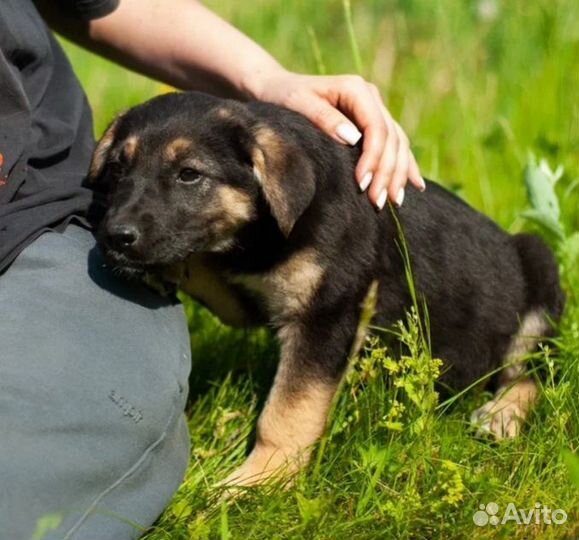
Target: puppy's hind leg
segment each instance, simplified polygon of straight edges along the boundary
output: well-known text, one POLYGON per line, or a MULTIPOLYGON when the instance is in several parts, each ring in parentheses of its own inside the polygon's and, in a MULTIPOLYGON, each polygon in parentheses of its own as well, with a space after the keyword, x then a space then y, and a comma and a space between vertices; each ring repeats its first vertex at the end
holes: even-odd
POLYGON ((528 312, 522 320, 519 331, 513 337, 504 359, 504 368, 499 377, 499 387, 493 399, 472 413, 471 421, 477 428, 477 435, 490 434, 497 439, 512 438, 518 435, 522 426, 537 398, 538 392, 535 381, 526 375, 524 356, 535 349, 540 339, 548 329, 548 324, 543 309, 536 309, 528 312))
POLYGON ((497 440, 516 437, 519 433, 523 423, 536 400, 537 394, 536 382, 529 378, 525 378, 506 386, 502 386, 496 393, 494 398, 472 413, 471 421, 477 428, 477 435, 492 434, 497 440))

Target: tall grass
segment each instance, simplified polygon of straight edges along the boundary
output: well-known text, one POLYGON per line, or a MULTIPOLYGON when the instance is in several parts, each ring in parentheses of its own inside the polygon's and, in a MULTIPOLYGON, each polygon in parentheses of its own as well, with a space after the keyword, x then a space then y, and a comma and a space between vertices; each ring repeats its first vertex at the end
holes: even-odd
MULTIPOLYGON (((543 228, 522 217, 531 206, 523 177, 530 151, 565 171, 553 190, 560 206, 559 222, 566 234, 562 240, 551 239, 559 257, 568 303, 559 337, 535 355, 546 376, 541 379, 542 397, 521 438, 497 444, 474 437, 467 422, 470 413, 490 396, 472 391, 435 409, 428 391, 438 368, 420 334, 420 318, 415 310, 394 331, 413 353, 395 363, 389 347, 373 340, 354 364, 338 398, 327 433, 312 463, 289 492, 272 487, 250 491, 244 499, 222 504, 210 487, 243 459, 247 440, 275 368, 276 346, 265 330, 247 334, 225 329, 207 312, 188 302, 194 360, 190 417, 192 456, 185 482, 146 540, 202 538, 317 538, 321 539, 434 538, 573 538, 579 536, 579 400, 579 235, 575 234, 579 226, 579 4, 574 0, 497 1, 406 0, 258 0, 242 3, 231 0, 212 0, 207 3, 259 42, 290 68, 305 72, 359 72, 378 84, 391 111, 409 133, 424 174, 440 181, 513 233, 527 228, 543 234, 543 228), (511 501, 524 510, 537 503, 567 510, 566 524, 475 526, 472 517, 482 504, 496 502, 503 510, 511 501)), ((96 130, 99 134, 114 113, 160 92, 159 85, 87 56, 69 45, 68 50, 95 110, 96 130)))

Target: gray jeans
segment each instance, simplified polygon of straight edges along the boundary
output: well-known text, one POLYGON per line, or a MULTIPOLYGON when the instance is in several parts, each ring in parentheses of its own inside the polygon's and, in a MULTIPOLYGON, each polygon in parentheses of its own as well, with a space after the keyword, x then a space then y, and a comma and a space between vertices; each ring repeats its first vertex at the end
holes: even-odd
POLYGON ((184 415, 190 359, 189 335, 182 307, 142 287, 117 278, 105 269, 90 232, 71 224, 64 233, 47 232, 25 249, 0 280, 0 540, 29 540, 51 514, 60 525, 46 534, 43 539, 112 540, 137 539, 162 511, 183 478, 189 455, 188 433, 184 415))

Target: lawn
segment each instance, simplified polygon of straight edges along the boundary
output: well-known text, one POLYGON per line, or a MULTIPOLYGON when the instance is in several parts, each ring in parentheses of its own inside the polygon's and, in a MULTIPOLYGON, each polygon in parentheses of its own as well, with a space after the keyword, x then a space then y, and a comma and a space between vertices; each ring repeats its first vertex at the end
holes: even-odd
MULTIPOLYGON (((192 338, 193 370, 189 415, 192 447, 191 462, 184 484, 154 528, 145 533, 146 540, 203 538, 244 539, 537 538, 579 538, 579 297, 579 31, 579 3, 575 0, 436 0, 353 0, 350 27, 341 0, 211 0, 206 3, 255 39, 291 69, 306 72, 359 72, 379 85, 389 108, 410 136, 424 175, 446 185, 509 231, 533 230, 545 236, 557 252, 569 304, 557 338, 534 357, 534 365, 541 374, 542 398, 520 438, 498 444, 474 436, 468 425, 469 413, 489 397, 476 388, 451 403, 438 403, 411 395, 406 384, 432 361, 416 335, 412 316, 399 329, 403 338, 416 346, 416 354, 397 372, 380 342, 372 342, 353 367, 337 401, 326 435, 314 455, 313 463, 288 491, 273 487, 251 490, 243 498, 225 503, 211 486, 242 461, 258 410, 266 395, 275 366, 276 346, 266 330, 244 333, 224 328, 205 310, 187 303, 192 338), (524 218, 530 205, 523 174, 532 154, 564 172, 555 187, 561 211, 555 227, 524 218), (473 515, 487 503, 497 503, 500 517, 511 502, 519 510, 536 510, 535 504, 567 512, 567 522, 557 525, 532 517, 531 524, 475 525, 473 515)), ((115 113, 163 91, 164 87, 66 45, 95 112, 95 129, 99 135, 115 113)))

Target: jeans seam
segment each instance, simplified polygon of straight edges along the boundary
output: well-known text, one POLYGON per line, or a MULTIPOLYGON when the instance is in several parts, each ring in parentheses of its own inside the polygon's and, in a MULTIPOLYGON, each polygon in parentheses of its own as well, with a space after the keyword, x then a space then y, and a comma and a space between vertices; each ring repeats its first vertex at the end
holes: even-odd
POLYGON ((104 497, 113 491, 140 469, 142 465, 152 454, 166 439, 170 426, 174 423, 176 415, 180 415, 183 412, 177 404, 176 404, 163 431, 158 439, 149 446, 135 463, 123 474, 107 488, 97 495, 84 513, 72 526, 65 535, 63 540, 71 540, 73 534, 75 534, 84 523, 104 497))

